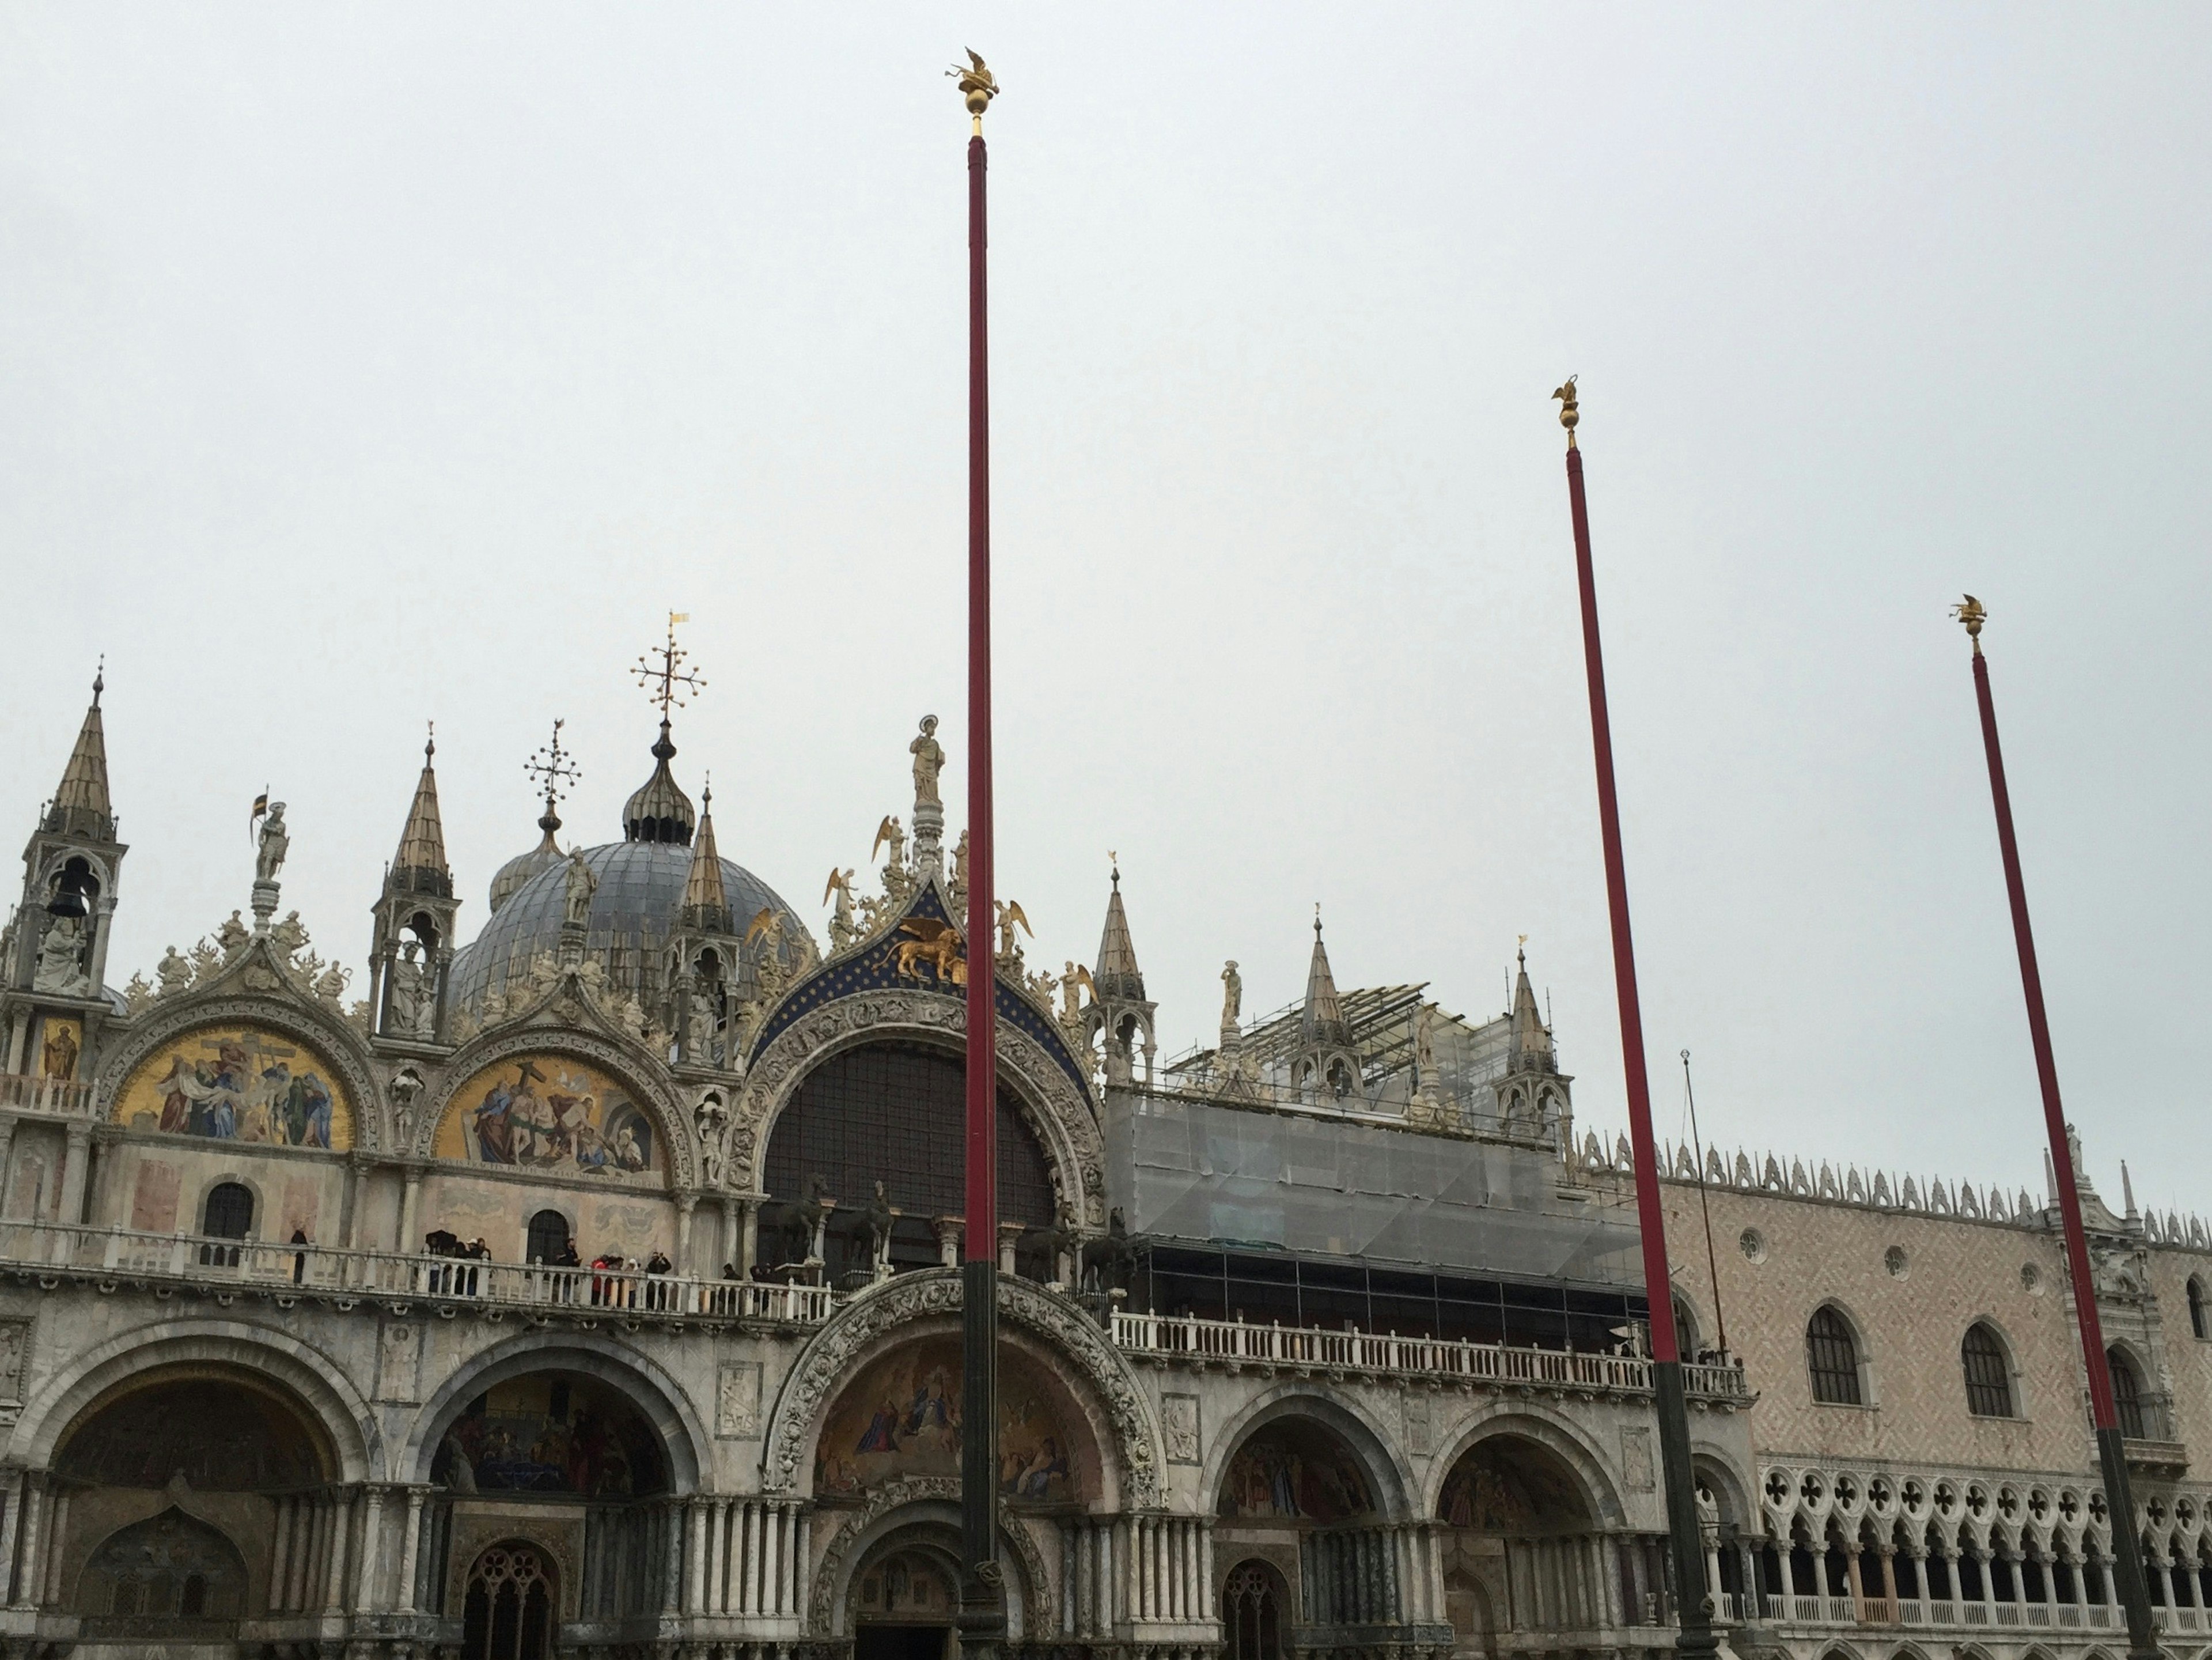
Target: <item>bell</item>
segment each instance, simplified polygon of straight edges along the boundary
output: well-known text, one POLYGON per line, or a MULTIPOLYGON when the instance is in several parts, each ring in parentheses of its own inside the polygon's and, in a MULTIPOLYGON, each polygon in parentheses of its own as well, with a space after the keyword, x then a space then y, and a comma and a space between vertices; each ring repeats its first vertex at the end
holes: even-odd
POLYGON ((73 865, 62 873, 57 891, 47 908, 50 914, 60 917, 82 918, 88 914, 88 899, 97 891, 88 874, 73 865))

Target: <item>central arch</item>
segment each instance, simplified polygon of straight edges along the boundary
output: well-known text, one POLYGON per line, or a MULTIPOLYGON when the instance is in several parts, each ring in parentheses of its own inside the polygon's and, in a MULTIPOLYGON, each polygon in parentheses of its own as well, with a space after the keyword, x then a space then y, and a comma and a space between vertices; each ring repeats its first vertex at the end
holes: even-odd
MULTIPOLYGON (((958 1270, 933 1269, 901 1274, 850 1302, 812 1336, 782 1384, 769 1418, 761 1460, 764 1485, 770 1493, 811 1493, 818 1438, 830 1405, 859 1369, 896 1344, 938 1331, 957 1331, 963 1291, 958 1270)), ((999 1304, 1002 1334, 1030 1341, 1046 1363, 1066 1369, 1075 1384, 1070 1395, 1092 1420, 1100 1450, 1100 1494, 1109 1509, 1157 1504, 1163 1455, 1158 1423, 1125 1359, 1108 1343, 1097 1323, 1071 1300, 1018 1279, 1000 1280, 999 1304)))

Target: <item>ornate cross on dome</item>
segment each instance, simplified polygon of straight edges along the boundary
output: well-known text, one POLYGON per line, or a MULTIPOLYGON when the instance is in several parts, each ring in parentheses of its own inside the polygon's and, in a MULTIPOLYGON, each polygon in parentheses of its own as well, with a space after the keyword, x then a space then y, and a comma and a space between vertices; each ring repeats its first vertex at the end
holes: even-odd
POLYGON ((675 624, 690 620, 688 613, 670 612, 665 645, 641 656, 633 672, 652 701, 659 706, 665 726, 672 707, 682 707, 707 686, 703 678, 682 667, 690 654, 677 644, 674 635, 675 624), (648 660, 657 654, 663 660, 656 668, 648 660))
POLYGON ((547 816, 553 818, 557 800, 566 794, 569 785, 580 779, 580 771, 573 763, 571 756, 562 747, 560 735, 566 721, 557 717, 553 724, 552 737, 548 745, 541 746, 525 764, 526 775, 542 779, 547 816))

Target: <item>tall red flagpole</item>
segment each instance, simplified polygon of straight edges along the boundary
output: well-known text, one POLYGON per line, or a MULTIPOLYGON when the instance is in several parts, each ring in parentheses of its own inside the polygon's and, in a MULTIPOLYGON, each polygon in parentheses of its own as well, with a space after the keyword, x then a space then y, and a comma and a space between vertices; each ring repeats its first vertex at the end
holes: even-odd
POLYGON ((967 987, 962 1496, 963 1576, 958 1626, 965 1660, 982 1660, 1005 1641, 1006 1617, 997 1550, 999 1494, 995 1396, 997 1262, 994 915, 992 753, 986 190, 987 155, 981 122, 998 86, 982 60, 970 51, 971 68, 954 70, 974 125, 968 150, 970 343, 969 368, 969 733, 967 987))
POLYGON ((1627 897, 1582 460, 1575 434, 1579 417, 1572 377, 1553 394, 1563 404, 1559 418, 1568 435, 1566 462, 1577 562, 1627 1103, 1650 1323, 1656 1401, 1679 1627, 1677 1653, 1698 1657, 1717 1654, 1688 1434, 1684 1382, 1677 1344, 1627 897))
POLYGON ((1954 610, 1972 640, 1972 670, 2016 948, 2061 1213, 2077 1323, 2089 1388, 2092 1420, 2106 1493, 2119 1599, 2126 1612, 2131 1660, 2158 1660, 2159 1653, 2136 1532, 2123 1434, 2118 1424, 2047 1018, 2001 749, 1988 668, 1978 639, 1988 612, 1972 595, 1954 610))

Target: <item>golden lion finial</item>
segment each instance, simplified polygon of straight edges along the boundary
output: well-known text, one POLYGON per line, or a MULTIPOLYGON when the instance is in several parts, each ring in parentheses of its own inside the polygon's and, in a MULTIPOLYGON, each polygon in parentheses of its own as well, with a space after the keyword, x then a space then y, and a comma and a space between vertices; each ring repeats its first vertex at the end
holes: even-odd
POLYGON ((1569 448, 1576 447, 1575 430, 1579 420, 1577 398, 1577 376, 1571 375, 1551 396, 1563 404, 1559 415, 1560 424, 1567 430, 1569 448))
POLYGON ((974 119, 975 133, 980 134, 981 118, 989 103, 1000 90, 994 77, 981 58, 970 49, 966 49, 971 67, 963 68, 957 64, 946 71, 947 76, 957 79, 959 89, 965 96, 966 106, 974 119))
POLYGON ((1989 613, 1977 598, 1969 593, 1963 596, 1962 603, 1951 608, 1951 612, 1965 627, 1972 642, 1974 654, 1980 655, 1979 635, 1989 613))

